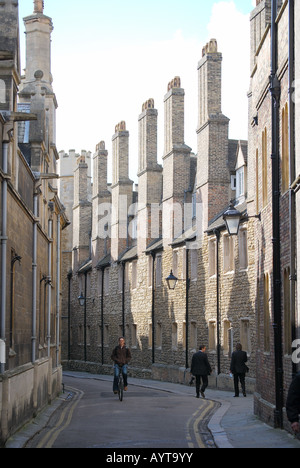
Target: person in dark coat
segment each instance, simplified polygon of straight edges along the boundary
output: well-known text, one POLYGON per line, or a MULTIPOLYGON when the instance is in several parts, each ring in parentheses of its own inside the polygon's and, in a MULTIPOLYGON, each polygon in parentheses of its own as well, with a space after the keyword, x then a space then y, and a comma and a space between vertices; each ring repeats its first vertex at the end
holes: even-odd
POLYGON ((201 396, 205 399, 205 391, 208 385, 208 376, 211 374, 212 370, 207 357, 206 352, 206 346, 200 346, 199 352, 195 353, 192 358, 191 370, 191 374, 196 377, 196 397, 199 398, 200 392, 201 379, 202 379, 201 396))
POLYGON ((236 351, 232 353, 232 356, 230 370, 234 377, 235 397, 239 397, 239 381, 240 381, 244 397, 246 397, 246 389, 245 378, 248 371, 248 367, 246 365, 247 359, 248 361, 247 353, 242 350, 242 346, 239 342, 236 346, 236 351))
POLYGON ((286 404, 287 417, 292 426, 293 431, 298 435, 300 432, 299 416, 300 414, 300 373, 298 373, 293 380, 290 387, 286 404))

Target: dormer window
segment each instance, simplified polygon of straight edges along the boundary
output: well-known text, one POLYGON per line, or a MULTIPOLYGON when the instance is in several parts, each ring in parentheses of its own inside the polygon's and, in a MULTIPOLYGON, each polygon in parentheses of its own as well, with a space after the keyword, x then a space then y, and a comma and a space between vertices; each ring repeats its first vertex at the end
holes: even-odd
POLYGON ((236 174, 235 173, 236 181, 236 199, 239 203, 243 203, 245 200, 247 188, 247 151, 246 142, 242 142, 240 141, 238 146, 236 162, 235 168, 236 174))
POLYGON ((244 167, 242 167, 236 171, 236 198, 239 199, 239 198, 244 196, 245 195, 244 184, 244 167))

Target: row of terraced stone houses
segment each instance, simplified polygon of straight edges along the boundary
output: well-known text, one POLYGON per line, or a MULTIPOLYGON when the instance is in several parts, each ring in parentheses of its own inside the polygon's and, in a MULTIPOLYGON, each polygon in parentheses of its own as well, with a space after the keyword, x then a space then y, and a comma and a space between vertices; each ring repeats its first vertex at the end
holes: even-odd
POLYGON ((179 76, 170 81, 164 99, 164 144, 163 167, 157 163, 157 131, 158 115, 153 99, 146 100, 138 118, 139 136, 138 185, 134 187, 129 177, 129 132, 124 121, 116 125, 112 141, 112 183, 108 185, 107 162, 109 156, 103 141, 97 145, 95 153, 60 152, 60 195, 68 209, 73 228, 65 237, 63 246, 65 291, 63 310, 64 358, 69 368, 111 373, 111 351, 119 336, 124 335, 132 351, 131 375, 182 382, 188 382, 191 357, 200 344, 206 344, 210 361, 214 370, 210 383, 221 388, 233 387, 229 375, 230 357, 236 343, 241 342, 249 357, 248 388, 255 392, 255 412, 274 425, 283 425, 285 398, 296 364, 292 359, 298 324, 296 301, 296 191, 289 189, 296 178, 295 156, 290 138, 295 104, 290 95, 294 45, 292 45, 294 2, 259 1, 251 14, 251 76, 249 92, 249 142, 228 139, 229 118, 222 114, 222 55, 214 38, 204 47, 198 66, 198 145, 196 154, 186 145, 184 135, 184 90, 179 76), (229 236, 223 217, 231 201, 242 216, 238 236, 229 236), (166 280, 171 271, 178 279, 176 290, 169 290, 166 280), (273 71, 270 90, 270 67, 273 71))

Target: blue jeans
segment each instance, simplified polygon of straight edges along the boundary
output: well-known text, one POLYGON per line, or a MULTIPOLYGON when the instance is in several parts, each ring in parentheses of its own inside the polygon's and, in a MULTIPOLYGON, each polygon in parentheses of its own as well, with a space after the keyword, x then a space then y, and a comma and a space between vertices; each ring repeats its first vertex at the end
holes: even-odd
MULTIPOLYGON (((120 371, 120 367, 118 364, 114 364, 114 378, 113 387, 113 391, 118 391, 118 383, 120 371)), ((124 387, 126 387, 128 386, 127 377, 128 366, 126 365, 125 364, 122 368, 122 370, 124 381, 124 387)))

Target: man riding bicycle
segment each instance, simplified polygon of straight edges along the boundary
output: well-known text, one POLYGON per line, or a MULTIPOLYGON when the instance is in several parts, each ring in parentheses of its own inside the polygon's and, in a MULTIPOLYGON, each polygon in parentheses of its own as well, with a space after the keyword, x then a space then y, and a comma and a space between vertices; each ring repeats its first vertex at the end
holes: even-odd
POLYGON ((114 362, 114 379, 113 388, 114 394, 118 394, 118 382, 120 369, 122 369, 123 376, 124 380, 124 390, 127 391, 128 387, 127 375, 128 365, 131 359, 131 354, 130 349, 125 346, 125 341, 124 337, 119 337, 119 344, 113 351, 111 358, 114 362))

